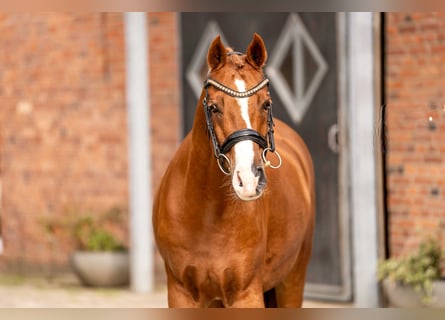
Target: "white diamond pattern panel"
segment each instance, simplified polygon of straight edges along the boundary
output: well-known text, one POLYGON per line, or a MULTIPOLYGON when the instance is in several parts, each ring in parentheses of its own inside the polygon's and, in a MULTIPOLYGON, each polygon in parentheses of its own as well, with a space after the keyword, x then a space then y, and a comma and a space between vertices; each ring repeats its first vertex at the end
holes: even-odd
POLYGON ((290 14, 288 19, 284 27, 270 56, 269 62, 266 68, 266 73, 269 77, 277 93, 293 122, 297 124, 301 122, 313 99, 328 69, 328 65, 298 14, 290 14), (291 51, 293 69, 292 74, 293 78, 292 85, 286 80, 281 71, 282 63, 290 49, 291 51), (314 74, 305 74, 304 61, 304 47, 311 56, 317 67, 314 74), (305 90, 305 82, 309 84, 305 90), (307 77, 313 77, 308 81, 307 77))

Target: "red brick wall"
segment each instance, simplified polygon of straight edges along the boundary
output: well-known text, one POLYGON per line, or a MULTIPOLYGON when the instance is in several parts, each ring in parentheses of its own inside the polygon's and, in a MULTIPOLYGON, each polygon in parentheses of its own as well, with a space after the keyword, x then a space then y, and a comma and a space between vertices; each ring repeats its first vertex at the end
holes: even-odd
MULTIPOLYGON (((41 224, 40 220, 60 216, 73 209, 101 211, 112 206, 128 209, 127 125, 125 95, 125 56, 123 14, 74 14, 51 13, 47 14, 0 14, 0 99, 2 103, 0 117, 0 176, 3 186, 3 195, 0 205, 1 233, 6 250, 0 257, 0 268, 19 269, 40 269, 48 264, 65 265, 72 246, 68 241, 56 238, 51 241, 41 224)), ((175 13, 156 13, 149 16, 150 57, 152 117, 153 185, 157 187, 157 182, 178 143, 179 129, 177 61, 177 25, 175 13)), ((122 231, 126 236, 129 227, 123 224, 122 231)))
MULTIPOLYGON (((150 66, 149 64, 150 71, 151 127, 152 167, 153 193, 157 190, 159 183, 164 172, 179 143, 181 135, 181 119, 180 104, 181 94, 179 82, 180 76, 180 62, 179 31, 178 18, 176 13, 149 13, 149 30, 150 66)), ((165 281, 164 267, 162 259, 156 249, 156 259, 155 272, 159 282, 165 281)))
POLYGON ((390 13, 386 15, 385 68, 388 152, 387 157, 387 175, 389 226, 389 246, 391 255, 400 255, 413 249, 425 235, 438 235, 445 245, 444 225, 445 221, 445 13, 390 13))
POLYGON ((153 191, 157 189, 161 178, 179 142, 181 135, 181 119, 180 104, 181 94, 179 82, 180 76, 180 66, 179 27, 177 14, 169 12, 167 13, 149 13, 149 20, 150 71, 151 99, 151 125, 153 160, 153 191))

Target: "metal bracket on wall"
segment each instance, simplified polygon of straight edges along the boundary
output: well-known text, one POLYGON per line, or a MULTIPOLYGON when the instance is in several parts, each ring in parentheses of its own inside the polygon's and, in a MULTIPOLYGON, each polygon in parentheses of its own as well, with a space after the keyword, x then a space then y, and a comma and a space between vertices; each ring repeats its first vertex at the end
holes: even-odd
POLYGON ((338 153, 340 149, 339 136, 339 128, 337 124, 335 123, 329 128, 328 135, 328 145, 331 151, 336 154, 338 153))

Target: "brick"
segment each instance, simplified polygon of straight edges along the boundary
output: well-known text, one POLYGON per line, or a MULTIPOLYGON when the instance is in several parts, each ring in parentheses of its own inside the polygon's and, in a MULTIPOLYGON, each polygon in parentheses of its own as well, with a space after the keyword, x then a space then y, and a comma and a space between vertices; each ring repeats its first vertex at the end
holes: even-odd
POLYGON ((387 177, 387 189, 392 191, 387 201, 389 216, 389 245, 391 255, 399 255, 414 249, 424 235, 438 228, 439 222, 444 220, 443 200, 441 193, 434 195, 431 190, 445 190, 444 179, 438 181, 445 169, 445 165, 442 160, 445 143, 444 131, 441 126, 444 121, 435 109, 430 109, 431 101, 443 101, 443 81, 445 54, 444 37, 445 13, 411 13, 407 15, 403 13, 387 13, 386 53, 385 60, 388 70, 385 74, 388 118, 387 125, 389 164, 393 167, 404 163, 403 176, 397 176, 395 172, 387 177), (434 126, 428 121, 429 115, 434 118, 434 126))
MULTIPOLYGON (((125 89, 125 44, 122 14, 108 13, 81 14, 65 13, 50 13, 30 14, 0 14, 0 35, 3 47, 9 50, 1 50, 0 61, 2 68, 0 72, 2 111, 0 115, 0 171, 3 187, 9 191, 3 194, 2 205, 2 234, 6 250, 0 261, 0 270, 10 266, 43 269, 51 262, 66 267, 73 244, 66 239, 57 239, 52 249, 48 238, 38 221, 41 216, 54 216, 64 214, 66 208, 77 206, 83 210, 101 210, 114 205, 128 207, 128 155, 125 89)), ((172 125, 167 127, 163 121, 152 121, 153 128, 152 143, 154 150, 162 146, 162 159, 153 158, 154 167, 153 180, 158 181, 178 143, 179 104, 177 23, 176 13, 153 13, 148 16, 157 20, 156 28, 150 28, 149 34, 157 43, 150 46, 150 65, 168 71, 163 76, 150 79, 151 91, 155 97, 160 88, 171 94, 167 98, 153 99, 152 110, 168 110, 172 125)), ((128 234, 128 223, 122 226, 121 233, 128 234)))

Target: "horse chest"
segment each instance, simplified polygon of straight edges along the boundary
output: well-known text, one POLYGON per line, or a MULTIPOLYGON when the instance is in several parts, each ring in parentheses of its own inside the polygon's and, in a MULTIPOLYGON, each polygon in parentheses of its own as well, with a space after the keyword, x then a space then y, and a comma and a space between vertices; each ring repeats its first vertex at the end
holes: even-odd
MULTIPOLYGON (((217 274, 226 269, 241 269, 236 266, 243 265, 243 273, 248 271, 248 266, 257 265, 262 261, 265 253, 265 240, 263 234, 257 230, 248 230, 238 231, 230 230, 225 232, 216 228, 198 228, 190 232, 190 230, 184 232, 182 237, 176 239, 177 246, 170 246, 170 256, 174 265, 178 267, 178 272, 181 272, 189 266, 196 266, 202 272, 210 274, 214 273, 217 274)), ((208 279, 215 279, 215 277, 211 277, 208 279)))
POLYGON ((250 207, 254 204, 249 202, 240 204, 240 208, 234 212, 219 211, 220 206, 212 206, 208 203, 202 201, 199 206, 194 206, 189 203, 187 208, 193 210, 186 210, 189 215, 181 211, 182 220, 169 220, 178 222, 174 225, 170 225, 167 229, 176 231, 169 234, 168 256, 177 278, 185 278, 198 285, 206 283, 208 287, 215 288, 215 283, 219 283, 220 288, 224 282, 223 270, 230 270, 234 273, 240 273, 247 278, 251 278, 253 273, 260 273, 264 275, 287 269, 287 260, 295 259, 295 250, 290 250, 292 257, 286 258, 287 252, 280 252, 286 248, 298 247, 299 242, 294 237, 289 237, 289 233, 294 233, 289 226, 280 225, 279 230, 272 233, 273 239, 267 239, 271 234, 270 226, 266 221, 262 212, 250 207), (201 275, 199 281, 184 271, 194 267, 201 275))
POLYGON ((169 264, 175 276, 195 299, 203 299, 207 301, 220 298, 230 302, 230 297, 243 290, 256 276, 260 275, 264 260, 265 240, 262 231, 258 228, 250 228, 246 227, 241 230, 229 229, 230 225, 222 224, 209 226, 201 222, 195 230, 188 228, 181 233, 183 237, 177 238, 176 246, 170 246, 169 259, 169 264))

